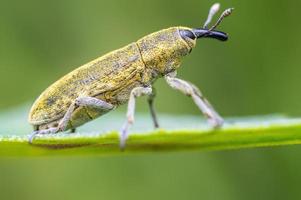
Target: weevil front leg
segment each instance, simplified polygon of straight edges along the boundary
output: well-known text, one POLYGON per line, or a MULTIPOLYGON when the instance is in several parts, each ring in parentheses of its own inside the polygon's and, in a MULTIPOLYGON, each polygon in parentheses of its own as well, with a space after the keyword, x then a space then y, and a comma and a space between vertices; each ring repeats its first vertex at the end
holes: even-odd
MULTIPOLYGON (((32 142, 34 138, 37 134, 50 134, 60 132, 65 130, 70 120, 75 109, 81 106, 91 107, 96 108, 102 110, 112 110, 114 107, 114 105, 93 97, 78 97, 69 107, 67 111, 61 121, 59 122, 58 127, 42 130, 34 131, 32 134, 29 138, 29 143, 33 143, 32 142)), ((76 130, 73 128, 72 128, 72 130, 76 130)))
POLYGON ((165 75, 165 79, 170 86, 175 89, 180 91, 186 95, 191 96, 192 99, 208 120, 211 125, 216 128, 221 127, 224 121, 223 120, 220 116, 214 109, 201 93, 199 89, 194 85, 186 81, 176 78, 176 72, 172 72, 172 73, 165 75))
POLYGON ((134 114, 135 110, 136 98, 144 95, 148 95, 148 96, 152 95, 152 88, 150 87, 136 87, 131 91, 130 96, 128 103, 127 118, 127 119, 121 130, 120 139, 120 148, 123 149, 125 148, 126 138, 127 140, 129 128, 134 122, 134 114))

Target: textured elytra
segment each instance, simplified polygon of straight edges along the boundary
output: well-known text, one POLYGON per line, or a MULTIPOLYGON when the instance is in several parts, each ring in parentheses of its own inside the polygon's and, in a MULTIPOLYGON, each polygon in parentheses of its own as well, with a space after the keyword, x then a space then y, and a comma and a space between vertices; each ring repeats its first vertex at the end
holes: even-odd
POLYGON ((71 72, 56 82, 42 93, 33 106, 30 114, 29 121, 33 124, 40 124, 45 123, 62 118, 69 106, 77 97, 84 96, 104 96, 104 100, 113 104, 118 104, 115 99, 106 98, 106 93, 112 92, 119 89, 125 85, 125 83, 137 81, 133 79, 128 78, 142 70, 143 65, 137 45, 134 43, 123 48, 99 58, 71 72))
MULTIPOLYGON (((40 129, 45 129, 50 126, 55 126, 64 115, 71 104, 78 97, 88 96, 97 98, 112 104, 116 107, 127 102, 132 89, 139 86, 150 86, 157 78, 178 68, 182 57, 188 54, 195 43, 190 43, 182 39, 179 33, 179 29, 184 27, 173 27, 171 28, 162 30, 144 37, 136 42, 114 51, 107 54, 74 70, 60 79, 43 92, 33 105, 29 117, 29 122, 34 125, 41 125, 40 129)), ((75 127, 102 115, 109 111, 107 110, 98 110, 94 108, 80 107, 75 110, 69 123, 68 128, 75 127)))

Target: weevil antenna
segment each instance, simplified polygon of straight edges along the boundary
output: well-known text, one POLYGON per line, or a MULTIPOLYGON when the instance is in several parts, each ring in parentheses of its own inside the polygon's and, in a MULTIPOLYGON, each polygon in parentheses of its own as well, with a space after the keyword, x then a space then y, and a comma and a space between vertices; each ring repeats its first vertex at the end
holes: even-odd
POLYGON ((212 5, 209 12, 207 19, 204 24, 203 27, 205 29, 207 29, 207 27, 210 23, 211 22, 214 15, 219 11, 220 5, 219 3, 216 3, 212 5))
POLYGON ((222 14, 217 21, 209 30, 210 31, 214 30, 223 20, 224 18, 230 16, 234 9, 235 8, 228 8, 230 9, 226 9, 222 14))

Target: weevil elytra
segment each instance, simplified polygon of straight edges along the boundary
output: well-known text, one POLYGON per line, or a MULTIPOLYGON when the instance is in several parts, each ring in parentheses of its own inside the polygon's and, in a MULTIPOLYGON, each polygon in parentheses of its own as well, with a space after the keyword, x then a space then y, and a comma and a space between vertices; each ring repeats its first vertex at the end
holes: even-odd
POLYGON ((186 81, 176 78, 176 71, 180 66, 182 58, 190 53, 196 45, 196 40, 200 38, 213 38, 222 41, 226 41, 228 37, 226 33, 213 30, 217 27, 224 17, 230 15, 232 9, 225 10, 215 25, 208 29, 207 27, 213 17, 219 9, 219 4, 214 4, 211 8, 207 20, 202 28, 173 27, 156 32, 146 36, 141 39, 122 48, 109 53, 76 69, 63 77, 53 84, 41 94, 32 106, 29 116, 29 123, 34 126, 34 131, 29 140, 30 144, 36 134, 48 134, 62 132, 70 129, 75 132, 75 128, 112 110, 119 106, 128 102, 127 119, 121 130, 120 139, 120 146, 124 147, 130 125, 134 123, 134 114, 136 98, 144 95, 148 96, 148 101, 153 120, 155 127, 159 127, 153 105, 153 101, 155 94, 152 85, 157 78, 164 77, 167 83, 173 88, 191 97, 199 109, 201 110, 213 127, 219 127, 223 124, 223 120, 220 116, 203 96, 196 86, 186 81))

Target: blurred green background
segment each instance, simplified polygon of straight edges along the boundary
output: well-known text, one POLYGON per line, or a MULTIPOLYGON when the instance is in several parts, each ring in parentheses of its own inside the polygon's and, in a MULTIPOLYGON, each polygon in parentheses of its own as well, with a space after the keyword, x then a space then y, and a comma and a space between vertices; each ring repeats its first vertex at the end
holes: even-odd
MULTIPOLYGON (((132 156, 96 157, 29 158, 14 158, 0 159, 0 199, 191 199, 300 199, 301 163, 300 158, 301 146, 220 152, 194 153, 149 154, 132 156)), ((180 25, 194 27, 201 27, 206 18, 208 10, 215 1, 207 0, 158 0, 146 1, 142 0, 110 1, 96 0, 74 1, 60 0, 45 1, 29 0, 25 1, 1 0, 0 14, 0 85, 1 89, 0 110, 7 110, 23 104, 30 104, 50 84, 69 71, 103 54, 132 42, 147 34, 167 27, 180 25)), ((280 113, 296 116, 301 116, 301 94, 299 90, 301 83, 301 59, 299 55, 301 50, 300 0, 260 0, 244 1, 224 0, 220 2, 223 7, 235 7, 234 15, 226 19, 219 29, 230 34, 230 40, 226 43, 210 40, 200 40, 196 49, 184 61, 178 76, 197 84, 219 112, 224 116, 236 116, 280 113)), ((179 115, 191 114, 199 116, 199 112, 190 99, 171 89, 161 80, 155 84, 158 94, 156 105, 158 112, 179 115)), ((137 110, 142 113, 148 111, 144 99, 140 99, 137 110)), ((124 107, 118 111, 126 111, 124 107)))

